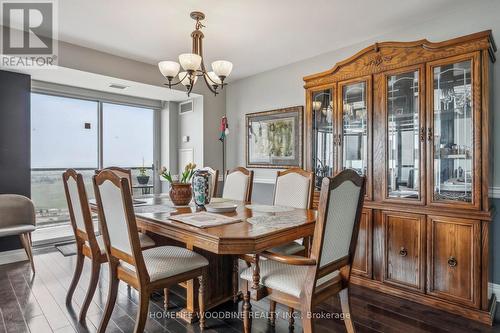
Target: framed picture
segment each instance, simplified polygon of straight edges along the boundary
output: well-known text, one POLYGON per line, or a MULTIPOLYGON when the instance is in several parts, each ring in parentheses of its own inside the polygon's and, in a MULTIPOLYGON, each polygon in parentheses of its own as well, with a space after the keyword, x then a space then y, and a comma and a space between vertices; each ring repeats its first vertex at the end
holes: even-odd
POLYGON ((292 107, 262 112, 246 114, 246 161, 247 167, 260 168, 281 168, 302 167, 303 161, 303 106, 292 107))

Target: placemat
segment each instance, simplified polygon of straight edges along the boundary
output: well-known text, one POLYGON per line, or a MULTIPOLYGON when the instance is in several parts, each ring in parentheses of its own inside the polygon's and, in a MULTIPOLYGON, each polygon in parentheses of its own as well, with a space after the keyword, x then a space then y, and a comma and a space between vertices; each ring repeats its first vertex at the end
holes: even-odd
POLYGON ((271 213, 288 212, 292 211, 295 209, 291 207, 279 206, 272 205, 252 204, 251 204, 244 206, 248 209, 259 212, 271 213))
POLYGON ((242 220, 240 218, 228 217, 223 215, 205 212, 197 212, 193 213, 182 214, 170 216, 170 219, 176 221, 191 225, 200 228, 205 228, 227 224, 239 222, 242 220))

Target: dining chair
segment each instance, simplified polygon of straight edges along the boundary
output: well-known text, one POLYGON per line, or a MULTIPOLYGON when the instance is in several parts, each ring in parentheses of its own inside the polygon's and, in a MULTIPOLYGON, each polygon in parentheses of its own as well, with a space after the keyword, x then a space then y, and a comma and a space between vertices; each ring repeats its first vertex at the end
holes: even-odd
POLYGON ((205 167, 200 170, 203 170, 207 171, 210 173, 212 182, 212 197, 216 197, 218 194, 218 185, 219 171, 218 169, 214 169, 210 167, 205 167))
MULTIPOLYGON (((314 173, 306 171, 300 168, 292 168, 282 171, 278 171, 274 189, 273 204, 275 205, 291 207, 301 209, 312 209, 313 195, 314 173)), ((307 255, 309 248, 309 239, 301 240, 288 243, 268 250, 275 253, 291 255, 299 255, 297 254, 307 255)), ((243 255, 238 258, 246 261, 248 267, 253 260, 253 255, 243 255)), ((232 276, 234 281, 238 281, 239 269, 239 265, 235 263, 235 268, 232 273, 237 277, 232 276)), ((293 308, 289 308, 289 321, 291 328, 293 325, 293 308)), ((236 303, 238 299, 238 288, 233 289, 233 299, 236 303)), ((270 313, 275 312, 276 306, 276 302, 270 301, 270 313)), ((274 326, 274 321, 271 322, 274 326)))
MULTIPOLYGON (((313 203, 314 177, 314 173, 300 168, 293 168, 282 171, 278 171, 275 183, 273 205, 291 207, 301 209, 312 209, 313 203)), ((308 246, 307 241, 301 240, 299 242, 295 241, 272 249, 269 251, 284 254, 294 254, 303 253, 307 256, 306 250, 306 246, 308 246)))
MULTIPOLYGON (((108 261, 105 250, 103 235, 96 236, 83 178, 84 177, 73 169, 68 169, 63 174, 63 181, 70 219, 76 242, 76 264, 73 278, 70 284, 66 298, 66 304, 70 305, 75 290, 80 278, 82 272, 85 256, 91 260, 91 275, 89 284, 85 298, 80 310, 79 321, 84 322, 89 307, 96 289, 99 278, 101 264, 108 261)), ((145 249, 155 247, 155 242, 148 235, 140 233, 138 237, 140 241, 140 246, 145 249)))
POLYGON ((105 332, 116 301, 118 286, 120 280, 130 285, 139 292, 139 307, 136 318, 134 332, 143 332, 146 323, 149 304, 149 297, 154 290, 166 288, 188 280, 199 279, 199 322, 201 331, 205 326, 205 284, 207 280, 207 274, 208 260, 197 253, 181 247, 171 246, 162 246, 144 250, 140 249, 137 227, 128 178, 120 178, 110 170, 105 170, 93 177, 94 190, 98 206, 98 213, 102 225, 105 247, 109 262, 109 271, 110 275, 108 297, 104 313, 99 326, 98 332, 105 332))
POLYGON ((251 202, 252 193, 253 185, 253 178, 254 174, 253 170, 249 170, 243 167, 237 167, 227 171, 225 180, 224 185, 222 197, 226 199, 248 202, 251 202))
POLYGON ((35 273, 35 269, 32 251, 32 247, 31 234, 36 228, 35 211, 33 202, 28 198, 24 196, 15 194, 0 194, 0 237, 19 235, 21 243, 30 262, 33 274, 35 273))
POLYGON ((127 169, 119 167, 113 166, 109 167, 107 167, 99 170, 95 170, 95 174, 98 174, 100 171, 105 170, 110 170, 114 172, 117 176, 126 178, 129 182, 131 195, 133 195, 133 185, 132 178, 131 169, 127 169))
POLYGON ((364 196, 365 177, 358 175, 354 170, 346 169, 333 178, 325 177, 322 182, 317 221, 315 227, 311 253, 309 257, 305 257, 265 252, 260 255, 268 260, 259 261, 259 255, 255 255, 255 261, 250 268, 245 269, 240 276, 244 281, 243 286, 243 304, 244 332, 251 332, 251 308, 250 297, 257 299, 268 296, 270 300, 301 310, 302 314, 302 325, 305 333, 314 332, 314 326, 311 315, 316 305, 335 295, 339 295, 346 328, 348 332, 355 332, 350 312, 349 297, 349 286, 351 269, 355 253, 364 196))

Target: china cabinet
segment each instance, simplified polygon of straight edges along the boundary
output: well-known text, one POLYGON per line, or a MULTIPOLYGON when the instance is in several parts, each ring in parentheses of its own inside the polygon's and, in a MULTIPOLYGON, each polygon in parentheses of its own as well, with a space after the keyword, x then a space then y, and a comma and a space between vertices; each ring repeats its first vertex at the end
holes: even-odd
POLYGON ((488 294, 489 268, 489 232, 493 211, 488 194, 492 170, 490 90, 492 64, 495 60, 496 47, 490 30, 437 43, 426 41, 377 43, 338 63, 330 70, 305 77, 306 103, 305 128, 305 167, 316 174, 316 188, 319 189, 323 177, 333 175, 348 167, 367 177, 366 195, 356 255, 353 266, 354 282, 385 292, 426 304, 490 324, 496 297, 488 294))

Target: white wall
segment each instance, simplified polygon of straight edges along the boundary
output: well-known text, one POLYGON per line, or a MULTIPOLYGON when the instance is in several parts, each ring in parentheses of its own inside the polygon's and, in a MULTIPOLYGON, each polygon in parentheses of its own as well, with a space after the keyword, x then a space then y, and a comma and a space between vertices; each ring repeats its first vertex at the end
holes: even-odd
MULTIPOLYGON (((204 139, 203 135, 204 131, 204 114, 203 97, 198 97, 196 98, 192 98, 193 102, 193 111, 182 114, 178 114, 178 107, 170 112, 176 112, 178 119, 177 125, 178 131, 178 149, 193 149, 193 155, 194 159, 193 162, 199 166, 203 166, 204 156, 203 148, 204 144, 204 139), (189 142, 183 142, 183 137, 189 136, 189 142)), ((179 165, 179 172, 184 166, 179 165)))
MULTIPOLYGON (((233 131, 228 140, 228 167, 233 167, 239 165, 245 165, 245 132, 244 128, 245 114, 296 105, 305 105, 305 94, 302 78, 307 75, 317 73, 331 68, 336 63, 352 55, 363 48, 377 42, 393 40, 398 41, 411 41, 426 38, 431 41, 440 41, 492 28, 496 41, 500 44, 500 1, 490 0, 471 1, 467 4, 450 12, 444 14, 437 20, 432 20, 405 30, 397 31, 348 47, 266 72, 231 83, 228 87, 226 98, 226 104, 228 119, 233 131)), ((255 177, 257 181, 271 181, 275 176, 275 170, 255 169, 255 177)), ((494 64, 494 80, 495 91, 500 91, 500 61, 494 64)), ((494 184, 500 187, 500 154, 496 154, 494 184)), ((500 92, 494 96, 494 113, 500 112, 500 92)), ((500 131, 494 131, 494 142, 500 147, 500 131)), ((495 121, 496 128, 500 128, 500 116, 496 116, 495 121)), ((500 51, 496 55, 500 59, 500 51)), ((297 44, 301 45, 298 39, 297 44)))

